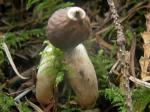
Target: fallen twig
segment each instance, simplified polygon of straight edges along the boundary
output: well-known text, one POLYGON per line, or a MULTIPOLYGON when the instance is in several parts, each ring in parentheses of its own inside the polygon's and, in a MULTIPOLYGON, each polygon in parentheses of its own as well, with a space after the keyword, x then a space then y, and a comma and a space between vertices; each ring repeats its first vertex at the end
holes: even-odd
POLYGON ((27 103, 37 112, 44 112, 42 109, 30 101, 26 98, 27 103))
POLYGON ((137 77, 130 76, 129 79, 133 82, 137 84, 145 87, 150 88, 150 83, 146 82, 136 78, 137 77))
POLYGON ((19 102, 21 98, 31 91, 34 90, 32 89, 36 87, 34 86, 31 87, 27 89, 23 92, 14 98, 15 101, 18 102, 19 102))
POLYGON ((135 68, 134 59, 135 55, 136 43, 136 38, 134 37, 132 41, 130 52, 130 60, 129 64, 131 73, 131 75, 135 77, 135 68))
POLYGON ((128 67, 126 63, 125 57, 126 55, 125 45, 126 41, 125 43, 126 40, 123 32, 123 26, 121 25, 121 21, 119 19, 119 15, 118 15, 116 10, 115 7, 113 0, 107 0, 108 4, 109 4, 111 13, 112 13, 112 17, 114 20, 115 27, 117 31, 117 43, 119 47, 119 51, 120 49, 119 53, 118 51, 119 55, 118 59, 120 59, 120 62, 122 66, 121 71, 122 76, 121 80, 122 79, 120 83, 121 83, 122 87, 123 91, 124 89, 125 103, 126 111, 128 112, 132 112, 132 101, 130 93, 129 95, 130 91, 129 82, 128 76, 127 72, 128 74, 128 67))
POLYGON ((5 42, 3 42, 2 45, 8 59, 14 71, 18 76, 19 77, 22 79, 29 79, 29 78, 22 76, 18 71, 12 59, 11 55, 7 46, 5 42))
MULTIPOLYGON (((23 80, 18 77, 19 76, 15 76, 9 80, 8 79, 5 83, 6 86, 11 86, 15 84, 16 82, 20 82, 21 80, 22 83, 26 81, 27 80, 23 80)), ((36 66, 34 66, 26 70, 21 73, 21 76, 28 77, 32 77, 32 75, 34 79, 34 76, 33 76, 36 69, 36 66)))
POLYGON ((111 51, 113 47, 112 45, 108 43, 104 40, 98 35, 96 37, 97 42, 100 47, 102 47, 106 48, 111 51))

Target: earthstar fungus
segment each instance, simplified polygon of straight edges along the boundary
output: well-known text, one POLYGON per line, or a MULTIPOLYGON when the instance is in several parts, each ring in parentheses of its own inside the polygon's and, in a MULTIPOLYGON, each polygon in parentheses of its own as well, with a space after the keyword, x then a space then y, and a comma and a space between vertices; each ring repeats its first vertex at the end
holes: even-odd
MULTIPOLYGON (((72 73, 68 72, 65 74, 66 80, 69 84, 75 93, 76 97, 76 100, 81 107, 86 108, 91 108, 95 103, 98 96, 98 86, 97 79, 94 67, 89 58, 86 50, 83 44, 80 44, 89 37, 91 31, 90 22, 90 21, 84 10, 78 7, 67 7, 69 8, 60 9, 55 12, 54 13, 49 19, 48 21, 47 32, 47 37, 51 44, 57 48, 58 48, 64 52, 65 56, 64 60, 73 71, 72 73)), ((38 74, 37 75, 36 92, 36 96, 38 101, 42 104, 49 104, 54 96, 53 89, 54 91, 54 83, 56 78, 56 74, 43 74, 44 71, 43 66, 39 66, 38 74)), ((41 62, 47 58, 41 57, 41 62)), ((50 59, 53 60, 53 58, 50 59)))

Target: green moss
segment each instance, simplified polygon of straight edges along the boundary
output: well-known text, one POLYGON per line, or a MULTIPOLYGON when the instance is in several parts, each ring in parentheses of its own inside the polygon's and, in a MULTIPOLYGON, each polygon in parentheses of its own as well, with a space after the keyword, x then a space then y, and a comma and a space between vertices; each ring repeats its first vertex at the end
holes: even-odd
POLYGON ((108 88, 104 90, 101 92, 105 97, 107 99, 111 102, 113 106, 118 107, 118 112, 126 112, 124 97, 121 92, 121 90, 117 87, 111 87, 113 88, 108 88))
POLYGON ((0 112, 8 112, 12 109, 10 108, 15 105, 13 98, 4 94, 5 93, 0 92, 0 112))
POLYGON ((44 43, 47 44, 46 48, 40 53, 41 55, 41 60, 40 64, 38 68, 38 74, 49 75, 56 75, 55 85, 57 86, 62 80, 63 82, 64 76, 64 74, 66 71, 70 73, 72 71, 70 67, 64 62, 64 54, 60 49, 56 48, 51 44, 47 41, 44 43))
POLYGON ((134 112, 144 112, 144 110, 147 104, 150 103, 150 89, 142 87, 143 88, 140 88, 134 89, 132 96, 133 102, 134 112))
POLYGON ((17 105, 18 108, 20 112, 32 112, 31 109, 30 110, 26 103, 21 103, 17 105))
POLYGON ((2 92, 0 92, 0 112, 12 112, 12 110, 15 110, 18 108, 19 111, 22 112, 32 112, 30 108, 28 107, 26 103, 21 103, 17 104, 17 108, 16 107, 15 101, 14 101, 13 97, 9 96, 2 92))
POLYGON ((108 77, 108 70, 110 70, 110 69, 113 65, 115 63, 115 59, 113 57, 105 55, 103 50, 99 50, 98 54, 94 54, 96 55, 90 57, 94 66, 94 67, 96 71, 97 77, 98 75, 98 80, 100 84, 99 85, 101 86, 98 86, 102 89, 108 86, 108 81, 107 83, 108 77))

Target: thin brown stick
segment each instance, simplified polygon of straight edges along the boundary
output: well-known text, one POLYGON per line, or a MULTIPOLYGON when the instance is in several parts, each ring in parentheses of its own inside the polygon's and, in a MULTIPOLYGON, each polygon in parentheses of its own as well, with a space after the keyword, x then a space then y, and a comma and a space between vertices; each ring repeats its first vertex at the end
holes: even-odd
POLYGON ((123 31, 123 26, 121 25, 121 21, 117 18, 119 18, 119 15, 118 15, 116 10, 115 7, 113 0, 107 0, 108 4, 109 4, 111 13, 112 13, 112 17, 114 20, 115 27, 117 31, 117 43, 119 47, 120 50, 119 53, 120 56, 118 57, 120 60, 123 67, 121 68, 122 78, 122 82, 121 80, 122 86, 123 91, 124 89, 125 103, 126 111, 128 112, 132 112, 132 102, 131 95, 129 94, 130 92, 129 81, 127 73, 128 71, 128 67, 125 60, 126 51, 125 48, 125 40, 126 42, 125 37, 123 31))
POLYGON ((134 38, 133 37, 132 42, 131 46, 132 44, 130 51, 130 62, 129 62, 131 74, 132 76, 136 77, 135 74, 135 68, 134 59, 135 55, 136 43, 136 38, 134 38))

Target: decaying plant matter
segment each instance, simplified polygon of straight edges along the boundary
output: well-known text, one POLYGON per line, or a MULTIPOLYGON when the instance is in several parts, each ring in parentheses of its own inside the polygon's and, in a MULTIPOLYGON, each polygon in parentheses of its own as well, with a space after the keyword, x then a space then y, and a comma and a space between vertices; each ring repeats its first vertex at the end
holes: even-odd
POLYGON ((143 80, 140 80, 134 77, 130 76, 130 77, 129 79, 137 84, 141 85, 142 86, 146 86, 144 87, 150 88, 150 83, 149 83, 145 81, 150 81, 150 73, 149 69, 150 65, 149 67, 150 63, 150 58, 149 60, 150 56, 150 37, 149 39, 150 35, 150 14, 149 12, 145 15, 146 21, 146 25, 147 31, 142 33, 141 35, 144 43, 143 45, 144 51, 144 56, 141 56, 140 60, 139 61, 141 69, 141 79, 143 80))
POLYGON ((144 43, 143 47, 144 49, 144 56, 140 58, 139 63, 140 61, 141 71, 141 77, 143 81, 150 81, 150 73, 149 69, 150 65, 149 67, 150 63, 150 24, 149 26, 150 22, 150 13, 149 13, 145 15, 146 19, 146 21, 147 31, 143 33, 142 32, 142 36, 144 43))

